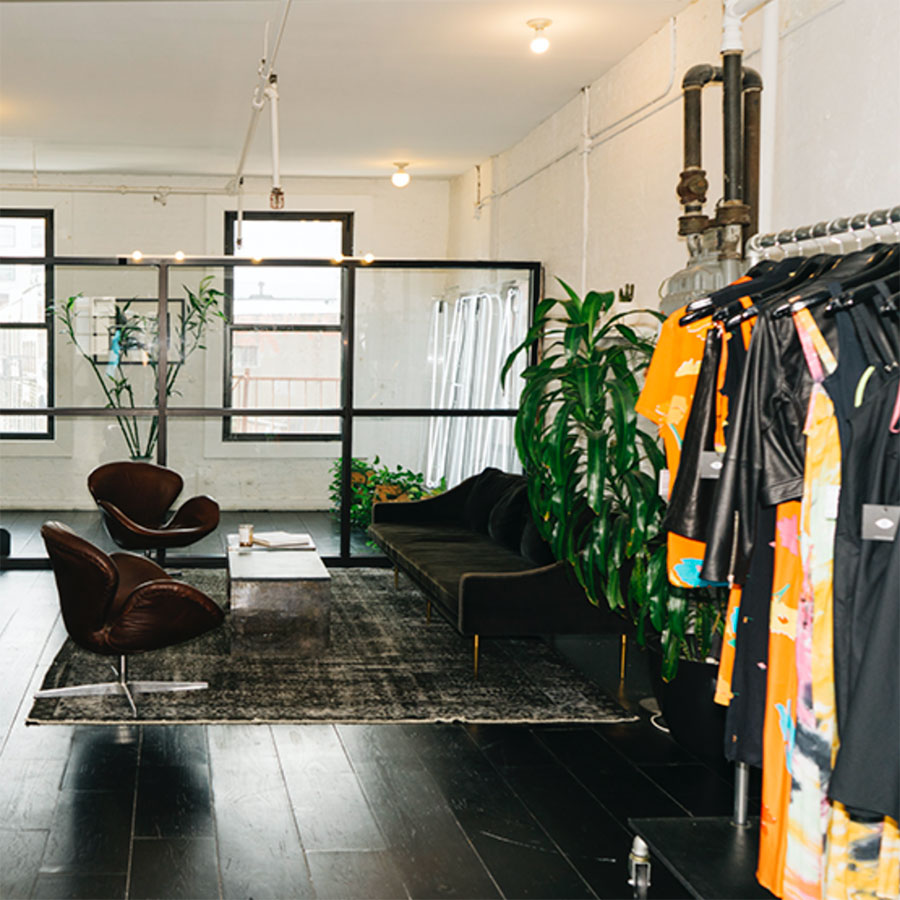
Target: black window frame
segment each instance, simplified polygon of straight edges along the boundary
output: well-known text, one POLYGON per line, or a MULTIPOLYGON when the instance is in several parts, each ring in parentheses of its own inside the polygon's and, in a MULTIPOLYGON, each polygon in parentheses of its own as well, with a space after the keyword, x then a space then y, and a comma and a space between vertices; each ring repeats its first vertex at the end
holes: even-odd
MULTIPOLYGON (((226 267, 224 274, 225 301, 225 332, 223 368, 223 408, 232 409, 233 351, 232 335, 236 332, 255 332, 344 333, 351 300, 346 278, 341 281, 339 320, 335 325, 271 325, 233 324, 234 267, 226 267)), ((271 221, 340 221, 342 233, 342 257, 353 256, 353 236, 354 215, 353 211, 248 211, 241 214, 242 220, 271 221)), ((232 419, 241 417, 236 409, 236 415, 223 417, 222 440, 229 443, 238 442, 266 443, 271 442, 334 442, 342 440, 342 431, 312 434, 236 433, 232 431, 232 419)), ((238 218, 237 211, 227 210, 225 214, 225 255, 234 256, 234 241, 238 218)), ((343 340, 341 348, 339 395, 344 397, 344 383, 347 377, 347 343, 343 340)), ((318 411, 297 410, 297 417, 321 415, 318 411)))
MULTIPOLYGON (((44 330, 46 339, 47 379, 47 409, 55 406, 55 337, 53 305, 54 289, 54 269, 52 264, 45 263, 45 276, 44 318, 42 322, 0 322, 0 330, 6 331, 23 330, 44 330)), ((50 208, 17 208, 0 208, 0 218, 43 218, 45 222, 43 258, 52 258, 54 254, 54 210, 50 208)), ((55 417, 46 414, 47 426, 43 432, 22 432, 0 431, 0 441, 25 440, 54 440, 56 435, 55 430, 55 417)), ((23 262, 12 265, 29 265, 23 262)), ((27 410, 23 410, 23 414, 27 414, 27 410)))

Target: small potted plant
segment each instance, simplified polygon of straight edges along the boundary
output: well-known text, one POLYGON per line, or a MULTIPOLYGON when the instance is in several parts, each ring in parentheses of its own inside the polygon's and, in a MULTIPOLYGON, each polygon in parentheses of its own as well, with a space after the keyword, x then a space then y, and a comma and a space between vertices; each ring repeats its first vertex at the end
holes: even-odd
MULTIPOLYGON (((424 475, 405 468, 399 464, 393 469, 380 464, 380 458, 376 455, 371 463, 366 458, 352 458, 351 463, 351 499, 350 520, 353 527, 365 531, 371 523, 372 505, 376 502, 417 500, 443 491, 446 486, 442 483, 437 489, 429 489, 425 484, 424 475)), ((342 496, 342 462, 338 458, 331 467, 332 480, 329 488, 333 515, 339 516, 342 496)))

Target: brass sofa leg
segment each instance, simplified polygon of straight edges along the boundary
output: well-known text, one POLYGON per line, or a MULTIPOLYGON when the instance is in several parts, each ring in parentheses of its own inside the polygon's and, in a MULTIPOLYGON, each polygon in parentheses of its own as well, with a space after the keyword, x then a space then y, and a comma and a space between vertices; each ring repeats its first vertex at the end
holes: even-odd
POLYGON ((432 601, 429 597, 426 604, 426 623, 430 624, 431 620, 432 606, 432 601))
POLYGON ((394 589, 397 590, 399 586, 399 570, 396 564, 393 568, 394 582, 394 589))
POLYGON ((479 634, 474 634, 474 654, 473 658, 474 666, 474 678, 478 680, 479 672, 479 634))
POLYGON ((621 634, 620 655, 620 681, 624 681, 625 676, 626 664, 627 638, 625 634, 621 634))

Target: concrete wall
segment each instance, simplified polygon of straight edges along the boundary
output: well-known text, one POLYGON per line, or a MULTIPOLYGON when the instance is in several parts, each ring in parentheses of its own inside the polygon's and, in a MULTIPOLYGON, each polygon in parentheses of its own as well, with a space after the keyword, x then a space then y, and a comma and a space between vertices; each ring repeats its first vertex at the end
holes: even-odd
MULTIPOLYGON (((682 161, 681 77, 692 64, 720 62, 721 0, 698 0, 517 144, 453 180, 450 195, 450 255, 470 256, 539 257, 546 266, 549 294, 559 290, 553 278, 561 277, 577 289, 611 289, 631 281, 639 306, 657 306, 660 282, 686 264, 686 249, 676 230, 680 207, 675 192, 682 161)), ((775 81, 763 92, 763 102, 773 107, 772 127, 761 138, 770 147, 767 176, 771 187, 764 230, 778 230, 900 203, 900 63, 900 4, 883 0, 778 0, 777 45, 762 52, 765 9, 758 9, 744 21, 745 64, 758 69, 776 61, 775 81)), ((722 193, 721 88, 713 85, 704 91, 704 162, 711 186, 707 213, 722 193)))

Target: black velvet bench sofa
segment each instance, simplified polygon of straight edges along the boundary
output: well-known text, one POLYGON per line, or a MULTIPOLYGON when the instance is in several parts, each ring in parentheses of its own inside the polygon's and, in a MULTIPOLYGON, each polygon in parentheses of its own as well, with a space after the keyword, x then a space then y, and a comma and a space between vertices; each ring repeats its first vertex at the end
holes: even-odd
POLYGON ((608 608, 593 606, 564 563, 556 562, 533 522, 524 477, 489 468, 442 494, 414 502, 375 502, 369 533, 398 571, 402 571, 426 594, 429 619, 433 602, 462 635, 473 637, 475 677, 478 673, 479 637, 614 633, 625 634, 627 622, 608 608))

